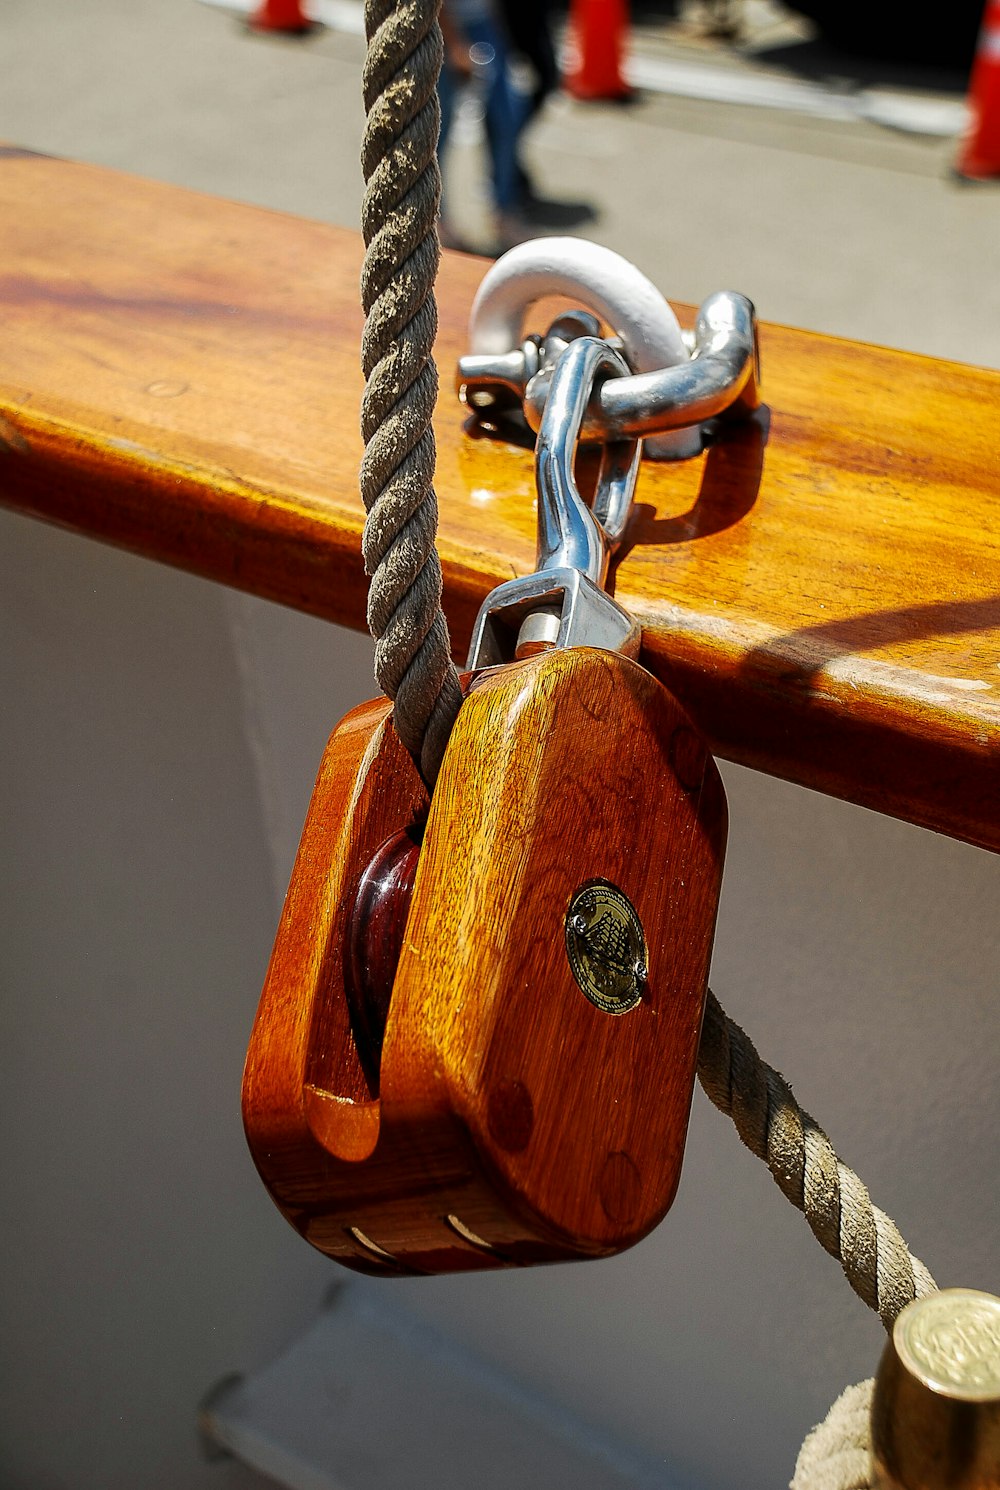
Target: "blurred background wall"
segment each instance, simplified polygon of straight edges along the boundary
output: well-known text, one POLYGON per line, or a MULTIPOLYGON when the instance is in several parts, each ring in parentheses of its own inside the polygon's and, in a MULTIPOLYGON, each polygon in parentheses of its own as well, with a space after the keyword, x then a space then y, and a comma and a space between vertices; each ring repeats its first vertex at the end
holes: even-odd
MULTIPOLYGON (((14 1490, 149 1490, 258 1484, 251 1471, 202 1460, 194 1428, 197 1401, 225 1372, 254 1370, 305 1325, 333 1279, 333 1268, 293 1236, 260 1187, 244 1148, 238 1109, 243 1054, 312 777, 331 724, 372 689, 368 640, 12 516, 0 513, 2 661, 3 1258, 0 1328, 0 1482, 14 1490)), ((996 1185, 998 860, 980 851, 737 768, 725 768, 733 824, 712 981, 723 1002, 790 1080, 941 1282, 1000 1289, 996 1185)), ((845 1384, 873 1370, 882 1333, 725 1121, 697 1093, 681 1194, 665 1225, 631 1254, 597 1265, 385 1285, 392 1307, 429 1319, 526 1383, 657 1457, 665 1484, 709 1490, 766 1490, 787 1482, 800 1439, 845 1384)), ((747 292, 765 318, 993 365, 999 361, 996 268, 1000 195, 960 190, 947 177, 950 142, 764 111, 649 96, 629 110, 556 102, 535 131, 531 163, 550 192, 592 199, 599 214, 586 232, 633 257, 671 297, 696 301, 724 285, 747 292)), ((0 138, 346 224, 357 221, 360 41, 332 31, 298 43, 249 38, 230 17, 184 0, 6 0, 0 15, 0 138)), ((474 144, 455 162, 456 180, 473 183, 474 144)), ((654 27, 642 45, 668 45, 654 27)))

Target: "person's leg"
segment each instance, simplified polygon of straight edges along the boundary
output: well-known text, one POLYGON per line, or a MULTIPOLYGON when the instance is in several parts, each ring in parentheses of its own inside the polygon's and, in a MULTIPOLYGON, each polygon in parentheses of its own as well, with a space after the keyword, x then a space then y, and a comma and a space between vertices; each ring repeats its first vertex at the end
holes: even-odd
POLYGON ((441 120, 438 143, 438 154, 442 175, 442 192, 440 208, 439 235, 443 247, 459 247, 463 246, 449 218, 445 180, 445 163, 448 140, 452 126, 460 82, 446 57, 443 63, 438 83, 438 93, 441 115, 441 120))
POLYGON ((522 106, 510 82, 506 43, 501 29, 491 17, 468 22, 467 29, 476 65, 476 75, 484 88, 485 127, 490 158, 494 203, 498 211, 510 211, 517 205, 516 149, 522 106))
POLYGON ((510 41, 514 49, 522 54, 534 70, 536 82, 531 94, 525 122, 536 115, 546 98, 559 87, 560 75, 549 20, 549 6, 546 0, 502 0, 501 10, 510 41))

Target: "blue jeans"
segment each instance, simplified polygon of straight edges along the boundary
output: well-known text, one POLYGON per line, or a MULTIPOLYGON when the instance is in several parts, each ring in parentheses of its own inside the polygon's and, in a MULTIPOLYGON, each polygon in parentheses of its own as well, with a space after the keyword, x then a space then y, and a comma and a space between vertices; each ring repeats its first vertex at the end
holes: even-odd
MULTIPOLYGON (((494 205, 499 212, 516 210, 520 197, 520 180, 517 150, 518 137, 527 117, 526 101, 512 88, 509 76, 506 44, 502 32, 491 19, 465 22, 462 31, 471 46, 483 48, 485 53, 492 53, 491 60, 476 64, 474 80, 484 91, 485 124, 490 160, 494 205)), ((439 153, 443 156, 460 90, 464 81, 445 60, 438 86, 441 111, 439 153)))

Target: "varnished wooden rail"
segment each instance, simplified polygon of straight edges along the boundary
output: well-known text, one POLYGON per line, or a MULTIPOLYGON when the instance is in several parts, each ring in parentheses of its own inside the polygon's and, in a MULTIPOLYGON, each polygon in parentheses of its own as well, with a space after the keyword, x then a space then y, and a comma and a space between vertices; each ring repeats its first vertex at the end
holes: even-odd
MULTIPOLYGON (((994 849, 1000 848, 1000 374, 765 325, 762 350, 768 418, 737 430, 695 462, 644 467, 615 593, 644 625, 644 661, 684 701, 720 755, 994 849)), ((363 626, 365 581, 359 554, 359 238, 345 231, 7 147, 0 147, 0 500, 9 507, 336 621, 363 626)), ((472 433, 448 386, 482 263, 447 254, 440 278, 442 395, 437 420, 445 601, 460 656, 481 596, 499 580, 534 567, 531 452, 472 433)))

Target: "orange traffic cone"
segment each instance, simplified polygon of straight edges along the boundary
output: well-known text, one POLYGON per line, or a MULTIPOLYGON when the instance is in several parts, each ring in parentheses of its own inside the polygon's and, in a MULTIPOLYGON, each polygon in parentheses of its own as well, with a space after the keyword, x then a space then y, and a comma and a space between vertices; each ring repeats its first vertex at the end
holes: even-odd
POLYGON ((1000 0, 986 0, 985 8, 970 83, 969 100, 971 123, 963 142, 956 168, 960 176, 975 180, 984 180, 1000 176, 1000 0))
POLYGON ((263 0, 248 22, 253 29, 262 31, 303 32, 312 29, 312 23, 304 14, 300 0, 263 0))
POLYGON ((586 100, 608 99, 617 100, 630 98, 632 91, 621 73, 629 24, 628 0, 572 0, 570 19, 572 58, 565 81, 566 88, 575 97, 586 100))

